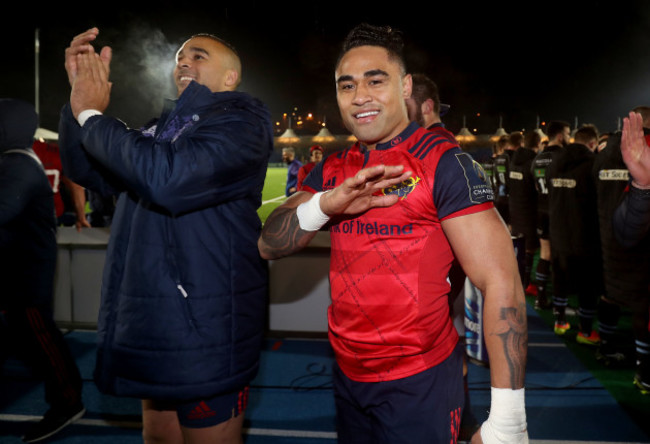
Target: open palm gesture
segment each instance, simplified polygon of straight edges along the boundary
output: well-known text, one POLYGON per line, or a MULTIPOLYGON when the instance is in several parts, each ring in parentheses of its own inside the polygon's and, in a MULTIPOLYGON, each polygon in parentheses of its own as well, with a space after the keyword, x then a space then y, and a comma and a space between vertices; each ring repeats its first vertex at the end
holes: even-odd
POLYGON ((633 180, 634 187, 642 188, 650 188, 650 148, 647 143, 644 135, 643 126, 643 120, 641 114, 634 112, 630 112, 629 117, 624 119, 623 129, 621 143, 621 152, 625 163, 633 180))

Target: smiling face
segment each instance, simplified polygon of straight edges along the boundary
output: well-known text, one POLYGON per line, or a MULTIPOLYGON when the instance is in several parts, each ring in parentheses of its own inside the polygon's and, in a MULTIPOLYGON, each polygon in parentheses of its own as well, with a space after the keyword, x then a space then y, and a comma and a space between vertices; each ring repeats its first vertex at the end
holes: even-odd
POLYGON ((409 122, 405 101, 411 94, 411 75, 403 75, 400 64, 390 57, 387 49, 377 46, 360 46, 350 50, 341 58, 335 73, 337 89, 337 101, 344 124, 355 136, 360 141, 372 149, 379 143, 387 142, 396 136, 408 126, 409 122))
POLYGON ((192 80, 207 87, 213 92, 230 91, 235 89, 239 82, 241 68, 238 57, 228 48, 218 41, 208 37, 199 36, 190 39, 181 47, 176 56, 176 65, 174 71, 174 80, 177 87, 179 97, 192 80))

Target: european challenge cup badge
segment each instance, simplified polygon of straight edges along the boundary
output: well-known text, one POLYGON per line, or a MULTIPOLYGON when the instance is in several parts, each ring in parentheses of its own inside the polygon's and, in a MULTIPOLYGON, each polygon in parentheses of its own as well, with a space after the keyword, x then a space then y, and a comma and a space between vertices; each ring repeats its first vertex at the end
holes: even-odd
POLYGON ((402 200, 406 198, 415 188, 420 179, 419 177, 412 177, 400 183, 387 188, 382 189, 382 193, 385 195, 395 194, 399 196, 402 200))
POLYGON ((489 201, 493 201, 494 198, 492 189, 486 174, 481 165, 477 162, 467 153, 456 153, 456 158, 463 171, 468 189, 470 201, 473 203, 483 203, 489 201))

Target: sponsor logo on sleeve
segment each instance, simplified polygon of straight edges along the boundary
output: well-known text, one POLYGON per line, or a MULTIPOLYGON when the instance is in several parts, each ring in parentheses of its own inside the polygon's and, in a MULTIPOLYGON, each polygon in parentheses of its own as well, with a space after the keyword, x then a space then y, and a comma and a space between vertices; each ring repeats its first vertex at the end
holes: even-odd
POLYGON ((494 200, 493 191, 488 179, 487 175, 481 165, 477 162, 467 153, 456 154, 456 158, 464 173, 469 193, 469 198, 472 203, 479 204, 494 200))

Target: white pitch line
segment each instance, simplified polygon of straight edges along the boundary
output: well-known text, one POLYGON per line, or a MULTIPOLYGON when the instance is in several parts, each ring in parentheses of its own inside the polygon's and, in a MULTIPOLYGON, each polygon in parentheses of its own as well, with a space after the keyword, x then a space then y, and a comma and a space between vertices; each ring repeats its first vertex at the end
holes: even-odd
POLYGON ((307 438, 336 439, 338 438, 336 432, 318 431, 296 430, 273 429, 245 428, 244 433, 249 435, 266 436, 288 437, 307 438))
POLYGON ((267 203, 271 203, 284 199, 286 199, 286 196, 282 195, 275 198, 268 200, 262 202, 262 205, 269 204, 267 203))

